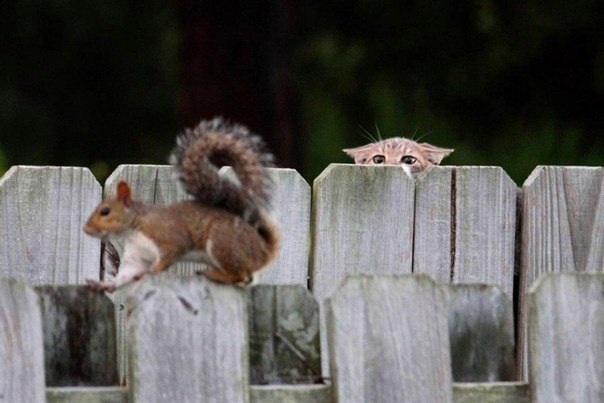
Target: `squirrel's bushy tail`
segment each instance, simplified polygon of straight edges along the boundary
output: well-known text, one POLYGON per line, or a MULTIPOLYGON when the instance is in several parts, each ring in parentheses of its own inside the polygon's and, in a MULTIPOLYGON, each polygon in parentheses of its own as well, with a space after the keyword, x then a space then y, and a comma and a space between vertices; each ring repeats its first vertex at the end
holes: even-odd
POLYGON ((265 168, 273 165, 273 157, 266 149, 264 141, 258 136, 250 132, 245 126, 229 123, 219 117, 212 120, 205 120, 192 129, 187 129, 177 137, 177 144, 170 157, 170 162, 175 166, 178 178, 184 186, 186 191, 203 204, 224 208, 242 217, 256 227, 264 225, 261 212, 269 207, 271 181, 265 168), (218 173, 220 168, 227 165, 232 167, 238 177, 236 181, 218 173))

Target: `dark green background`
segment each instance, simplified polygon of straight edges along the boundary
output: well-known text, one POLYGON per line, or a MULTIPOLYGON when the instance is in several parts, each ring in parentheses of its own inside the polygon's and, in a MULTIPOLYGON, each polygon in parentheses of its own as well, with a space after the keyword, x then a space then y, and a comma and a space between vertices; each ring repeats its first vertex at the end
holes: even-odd
MULTIPOLYGON (((602 1, 521 1, 429 2, 354 0, 287 3, 287 19, 256 17, 251 2, 222 1, 221 15, 251 16, 259 21, 251 26, 269 35, 276 26, 282 37, 278 49, 257 55, 259 65, 276 52, 288 62, 282 67, 289 78, 292 102, 288 117, 293 121, 291 155, 282 154, 280 165, 299 169, 310 181, 331 162, 349 162, 340 149, 368 143, 368 135, 419 137, 424 141, 457 149, 444 163, 460 165, 501 165, 519 185, 536 165, 602 165, 604 158, 604 5, 602 1)), ((204 109, 185 116, 181 108, 192 81, 184 79, 183 28, 189 11, 204 18, 205 2, 121 1, 10 1, 0 6, 3 21, 0 27, 0 173, 15 164, 89 166, 101 181, 120 163, 164 163, 176 133, 191 120, 203 118, 204 109)), ((229 21, 215 26, 214 30, 230 30, 229 21)), ((233 44, 233 52, 245 44, 245 36, 233 44)), ((206 63, 225 63, 224 59, 208 57, 206 63)), ((249 124, 259 117, 250 116, 242 122, 249 124)), ((278 2, 264 1, 257 4, 274 5, 278 2)))

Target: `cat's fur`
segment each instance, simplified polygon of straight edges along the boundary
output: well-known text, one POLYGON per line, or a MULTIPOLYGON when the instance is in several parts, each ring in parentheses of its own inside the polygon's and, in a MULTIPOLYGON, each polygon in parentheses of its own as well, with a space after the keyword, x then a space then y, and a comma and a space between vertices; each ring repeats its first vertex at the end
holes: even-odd
POLYGON ((356 164, 385 165, 401 165, 405 171, 411 178, 415 178, 429 166, 434 165, 439 165, 443 158, 447 156, 455 150, 438 147, 427 143, 418 143, 409 139, 399 137, 395 137, 367 144, 359 147, 346 149, 342 150, 353 158, 356 164))

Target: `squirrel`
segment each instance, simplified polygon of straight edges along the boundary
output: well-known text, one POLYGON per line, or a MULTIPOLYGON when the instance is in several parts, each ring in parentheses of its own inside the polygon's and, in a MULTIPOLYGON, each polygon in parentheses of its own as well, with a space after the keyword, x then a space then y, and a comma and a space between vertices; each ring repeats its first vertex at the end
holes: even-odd
POLYGON ((161 272, 177 261, 190 261, 206 263, 209 267, 201 273, 213 281, 244 286, 251 283, 256 272, 264 267, 275 257, 280 245, 280 234, 276 223, 267 212, 269 206, 271 181, 265 168, 273 166, 273 158, 260 137, 252 133, 244 126, 227 122, 220 118, 203 121, 193 129, 187 129, 177 137, 175 147, 170 157, 170 163, 174 165, 177 177, 193 199, 165 206, 148 205, 134 199, 130 188, 124 180, 117 184, 116 196, 105 200, 96 207, 84 226, 85 233, 106 241, 125 239, 124 251, 116 277, 111 281, 86 280, 92 290, 111 292, 127 284, 138 280, 148 272, 161 272), (237 176, 236 181, 218 173, 219 167, 230 164, 237 176))

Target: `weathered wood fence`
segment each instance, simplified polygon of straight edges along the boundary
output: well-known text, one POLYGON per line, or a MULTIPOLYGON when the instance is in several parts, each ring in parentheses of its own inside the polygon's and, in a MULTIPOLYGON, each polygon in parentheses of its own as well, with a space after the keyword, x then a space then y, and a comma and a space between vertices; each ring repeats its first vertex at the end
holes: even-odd
MULTIPOLYGON (((499 167, 437 167, 413 183, 400 168, 342 165, 329 166, 314 182, 313 191, 293 169, 271 169, 275 185, 274 211, 283 231, 283 248, 277 260, 262 274, 261 285, 245 291, 212 284, 192 274, 193 265, 180 265, 167 274, 149 278, 111 297, 90 294, 78 284, 100 276, 100 243, 82 233, 83 222, 101 198, 101 187, 86 168, 46 167, 12 167, 0 180, 0 278, 0 350, 0 401, 79 401, 338 402, 503 402, 604 401, 604 235, 604 176, 602 167, 537 167, 520 190, 499 167), (545 277, 537 281, 539 274, 569 272, 545 277)), ((162 205, 183 198, 168 166, 120 166, 105 183, 105 194, 112 193, 117 180, 128 179, 137 198, 162 205)))

